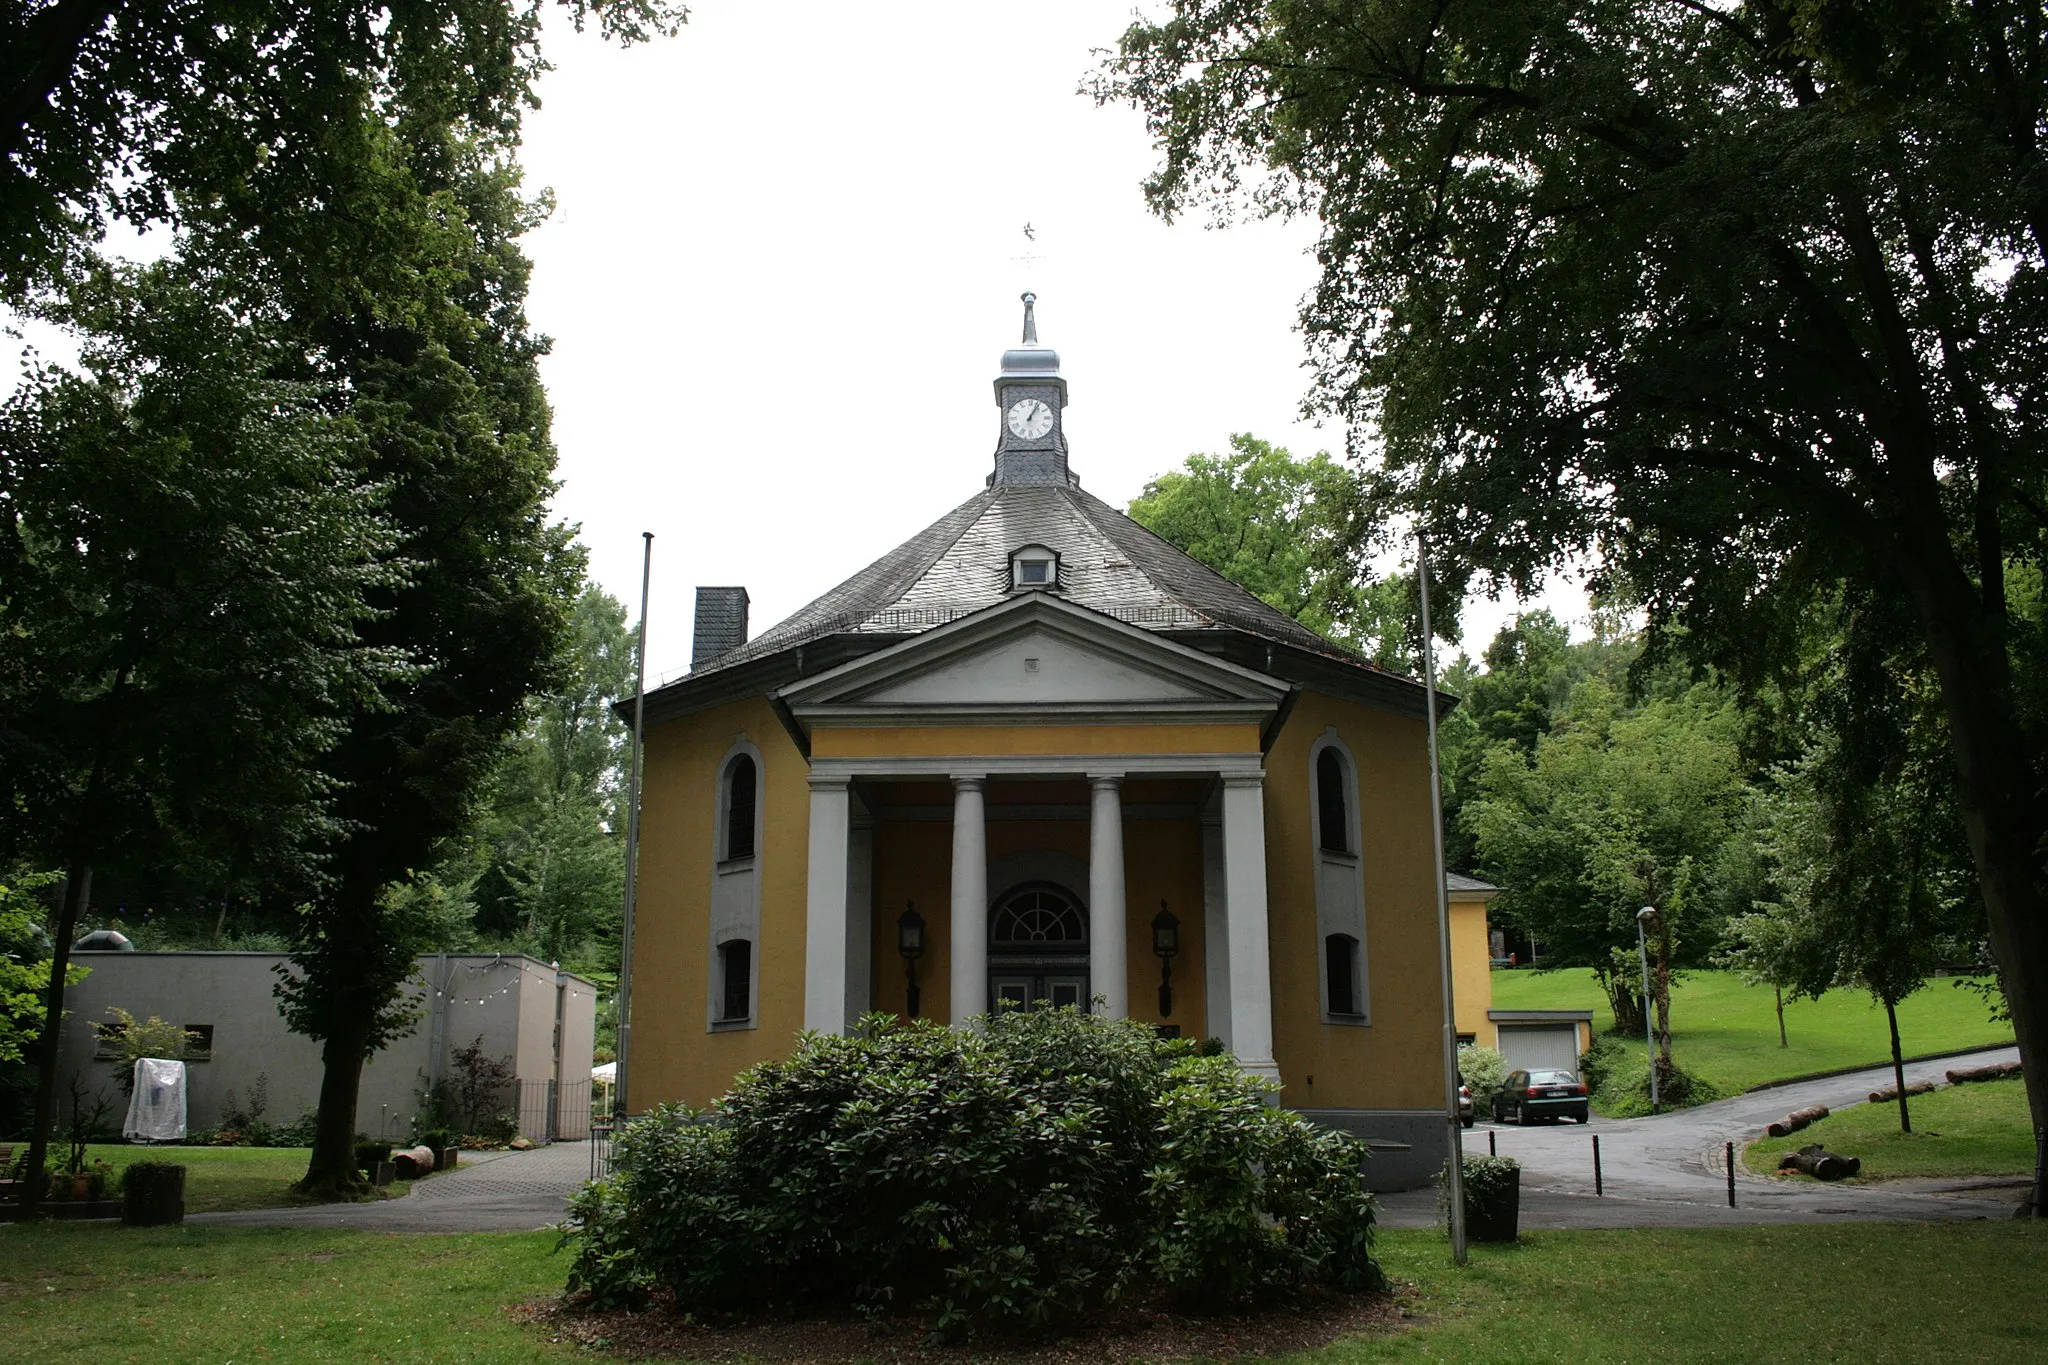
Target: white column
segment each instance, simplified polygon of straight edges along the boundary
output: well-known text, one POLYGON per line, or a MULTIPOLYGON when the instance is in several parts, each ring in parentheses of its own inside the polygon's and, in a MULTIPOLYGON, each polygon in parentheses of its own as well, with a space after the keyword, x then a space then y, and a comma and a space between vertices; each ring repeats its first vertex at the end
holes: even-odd
POLYGON ((872 896, 874 830, 872 819, 864 815, 853 819, 849 835, 845 966, 846 988, 845 1019, 849 1028, 871 1008, 872 963, 874 936, 872 896))
POLYGON ((1278 1079, 1278 1069, 1272 1053, 1271 982, 1262 775, 1226 776, 1223 780, 1223 821, 1222 834, 1229 956, 1230 1018, 1233 1049, 1243 1070, 1278 1079))
POLYGON ((1201 815, 1205 966, 1205 1010, 1208 1034, 1221 1040, 1227 1048, 1233 1043, 1230 1019, 1230 961, 1222 822, 1220 797, 1201 815))
POLYGON ((847 779, 811 778, 810 795, 804 1028, 821 1032, 844 1033, 846 1021, 849 818, 849 793, 847 779))
POLYGON ((955 776, 951 884, 950 958, 951 1020, 955 1025, 987 1012, 988 947, 988 905, 986 831, 983 779, 979 776, 955 776))
POLYGON ((1123 820, 1120 795, 1121 775, 1091 775, 1091 823, 1089 880, 1090 948, 1090 991, 1103 1000, 1102 1011, 1108 1018, 1126 1018, 1129 1011, 1123 820))

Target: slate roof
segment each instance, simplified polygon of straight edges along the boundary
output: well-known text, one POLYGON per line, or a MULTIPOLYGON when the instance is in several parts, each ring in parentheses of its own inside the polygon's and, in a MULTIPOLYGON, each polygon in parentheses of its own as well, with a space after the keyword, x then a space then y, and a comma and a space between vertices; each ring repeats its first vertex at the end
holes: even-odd
POLYGON ((913 635, 993 605, 1011 595, 1009 553, 1025 544, 1044 544, 1060 553, 1060 591, 1067 600, 1146 629, 1177 632, 1216 630, 1239 631, 1323 655, 1375 674, 1385 670, 1319 636, 1076 485, 996 484, 981 492, 887 554, 754 639, 689 675, 694 679, 761 659, 826 635, 913 635))
POLYGON ((1491 891, 1496 892, 1500 890, 1498 886, 1470 876, 1453 872, 1446 872, 1446 888, 1452 892, 1478 893, 1491 891))

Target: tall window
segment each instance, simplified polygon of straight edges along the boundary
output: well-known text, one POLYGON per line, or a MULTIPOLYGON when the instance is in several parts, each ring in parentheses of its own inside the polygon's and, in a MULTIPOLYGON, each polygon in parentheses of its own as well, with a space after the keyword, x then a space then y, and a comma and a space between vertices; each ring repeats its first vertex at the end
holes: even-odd
POLYGON ((1356 992, 1357 940, 1348 934, 1329 934, 1325 940, 1328 1012, 1334 1015, 1356 1015, 1360 1013, 1356 992))
POLYGON ((744 939, 728 941, 719 945, 718 951, 721 983, 721 1005, 719 1016, 722 1020, 744 1020, 750 1015, 751 943, 744 939))
POLYGON ((1321 986, 1323 1023, 1368 1027, 1371 1019, 1364 887, 1365 878, 1358 769, 1335 726, 1312 744, 1308 769, 1316 824, 1310 835, 1315 879, 1317 937, 1323 957, 1321 986))
POLYGON ((725 847, 721 854, 726 859, 750 858, 755 852, 755 815, 757 780, 756 766, 752 757, 742 754, 733 760, 727 770, 727 786, 725 808, 725 847))
POLYGON ((1322 749, 1316 764, 1318 821, 1320 846, 1323 850, 1344 853, 1352 852, 1347 808, 1345 775, 1342 757, 1334 747, 1322 749))

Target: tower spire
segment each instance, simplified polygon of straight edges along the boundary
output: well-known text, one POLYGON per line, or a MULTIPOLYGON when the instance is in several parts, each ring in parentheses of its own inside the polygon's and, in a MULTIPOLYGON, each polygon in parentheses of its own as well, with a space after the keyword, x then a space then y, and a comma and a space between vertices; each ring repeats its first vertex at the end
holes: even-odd
POLYGON ((1036 346, 1038 342, 1034 315, 1035 293, 1027 291, 1020 296, 1024 305, 1022 344, 1026 346, 1036 346))

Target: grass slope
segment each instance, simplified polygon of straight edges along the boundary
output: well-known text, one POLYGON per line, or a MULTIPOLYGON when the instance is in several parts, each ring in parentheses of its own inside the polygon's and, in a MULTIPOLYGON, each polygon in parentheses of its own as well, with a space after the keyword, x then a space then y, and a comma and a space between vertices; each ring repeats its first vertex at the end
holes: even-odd
MULTIPOLYGON (((1757 1142, 1746 1150, 1750 1170, 1774 1175, 1779 1155, 1816 1141, 1841 1154, 1857 1156, 1864 1162, 1857 1183, 1907 1177, 2030 1176, 2034 1160, 2034 1142, 2023 1080, 2015 1079, 1952 1086, 1907 1099, 1914 1132, 1900 1132, 1897 1103, 1859 1104, 1843 1109, 1796 1135, 1757 1142)), ((1785 1179, 1805 1181, 1811 1178, 1790 1174, 1785 1179)))
MULTIPOLYGON (((1381 1235, 1382 1258, 1424 1325, 1395 1335, 1346 1342, 1288 1359, 1318 1365, 1421 1360, 1456 1362, 1814 1360, 1818 1361, 2034 1359, 2048 1334, 2048 1225, 2011 1222, 1794 1226, 1710 1230, 1538 1232, 1517 1247, 1476 1247, 1468 1270, 1453 1269, 1441 1233, 1402 1230, 1381 1235)), ((360 1232, 187 1227, 144 1230, 46 1224, 0 1231, 0 1336, 7 1359, 26 1365, 131 1360, 170 1365, 186 1362, 535 1362, 593 1358, 521 1327, 502 1307, 559 1288, 566 1262, 550 1255, 554 1235, 396 1236, 360 1232)))
POLYGON ((1399 1232, 1382 1235, 1383 1262, 1394 1278, 1419 1284, 1415 1311, 1436 1321, 1400 1336, 1337 1345, 1310 1358, 1321 1364, 1422 1360, 1460 1362, 1721 1362, 1737 1360, 2006 1362, 2037 1359, 2048 1334, 2048 1298, 2038 1291, 2048 1271, 2048 1223, 1988 1223, 1808 1225, 1725 1229, 1543 1232, 1511 1247, 1474 1246, 1471 1266, 1461 1273, 1450 1268, 1442 1234, 1399 1232))
MULTIPOLYGON (((1734 972, 1700 971, 1686 974, 1673 985, 1671 1011, 1674 1060, 1727 1093, 1740 1092, 1763 1082, 1812 1073, 1889 1062, 1889 1040, 1884 1011, 1861 992, 1836 991, 1817 1001, 1788 1002, 1784 1013, 1789 1046, 1780 1047, 1772 989, 1745 984, 1734 972)), ((2011 1043, 2011 1025, 1989 1023, 1981 997, 1945 979, 1934 981, 1899 1005, 1901 1040, 1907 1056, 2011 1043)), ((1490 974, 1495 1009, 1593 1008, 1596 1033, 1612 1028, 1612 1014, 1590 970, 1568 969, 1555 972, 1497 971, 1490 974)))

